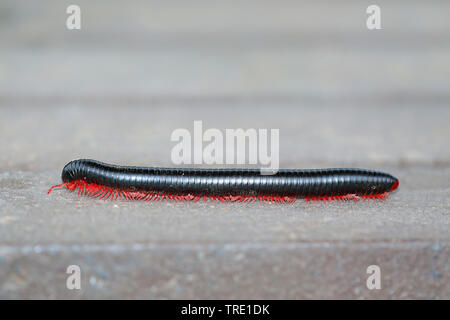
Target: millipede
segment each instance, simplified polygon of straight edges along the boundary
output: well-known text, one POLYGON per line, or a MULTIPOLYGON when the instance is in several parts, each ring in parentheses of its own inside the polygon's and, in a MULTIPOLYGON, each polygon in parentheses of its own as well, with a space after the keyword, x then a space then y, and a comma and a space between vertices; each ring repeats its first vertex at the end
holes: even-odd
POLYGON ((281 169, 272 175, 262 175, 259 169, 208 169, 186 168, 162 168, 127 166, 122 166, 103 163, 95 160, 81 159, 69 162, 62 170, 62 184, 52 186, 48 191, 49 194, 54 188, 64 187, 71 191, 77 191, 78 195, 89 196, 94 198, 115 200, 119 199, 153 201, 163 200, 190 201, 206 200, 247 202, 262 201, 277 202, 281 203, 294 201, 299 198, 303 198, 307 201, 378 199, 384 199, 399 186, 399 180, 390 174, 373 170, 349 168, 317 169, 281 169))

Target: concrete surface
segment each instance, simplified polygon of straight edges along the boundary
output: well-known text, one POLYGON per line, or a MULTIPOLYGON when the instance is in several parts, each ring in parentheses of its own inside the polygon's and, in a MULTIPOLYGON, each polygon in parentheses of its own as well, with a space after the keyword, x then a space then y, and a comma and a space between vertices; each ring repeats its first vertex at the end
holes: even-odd
POLYGON ((450 41, 449 2, 439 0, 432 5, 416 1, 381 2, 383 30, 370 32, 365 27, 365 1, 346 1, 339 5, 326 2, 217 2, 203 1, 166 3, 139 1, 110 4, 81 2, 83 30, 71 32, 64 28, 66 2, 41 1, 39 6, 22 1, 3 1, 0 5, 0 229, 0 298, 157 298, 239 298, 297 299, 301 298, 428 299, 450 299, 450 150, 449 65, 450 41), (202 120, 205 128, 279 128, 281 168, 362 167, 387 171, 400 179, 400 188, 384 202, 310 203, 299 201, 289 205, 259 204, 111 202, 80 198, 64 189, 45 194, 49 186, 58 183, 63 165, 74 158, 92 158, 117 164, 172 166, 170 133, 177 128, 193 129, 193 120, 202 120), (82 290, 66 290, 66 267, 75 264, 82 268, 82 290), (381 266, 382 290, 368 290, 366 267, 375 264, 381 266))

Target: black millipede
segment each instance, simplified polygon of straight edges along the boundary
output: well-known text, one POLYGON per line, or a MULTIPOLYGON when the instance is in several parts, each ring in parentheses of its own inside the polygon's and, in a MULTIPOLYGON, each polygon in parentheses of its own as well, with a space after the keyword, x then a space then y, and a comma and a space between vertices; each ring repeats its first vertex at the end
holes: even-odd
POLYGON ((281 169, 273 175, 262 175, 259 169, 208 169, 186 168, 159 168, 111 165, 94 160, 81 159, 69 162, 62 170, 62 184, 53 186, 49 189, 48 194, 53 188, 65 187, 71 191, 77 190, 79 195, 89 196, 102 199, 118 199, 156 201, 154 200, 171 199, 181 201, 207 199, 222 201, 254 201, 258 200, 276 202, 292 202, 299 198, 303 198, 308 201, 315 200, 348 200, 371 199, 385 199, 389 193, 397 189, 400 181, 390 174, 373 170, 349 168, 315 169, 281 169))

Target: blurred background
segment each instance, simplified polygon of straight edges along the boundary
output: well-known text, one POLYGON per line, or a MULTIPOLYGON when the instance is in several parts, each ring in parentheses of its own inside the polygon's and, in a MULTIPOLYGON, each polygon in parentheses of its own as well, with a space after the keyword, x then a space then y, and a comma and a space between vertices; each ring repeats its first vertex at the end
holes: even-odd
POLYGON ((310 298, 337 297, 344 298, 411 297, 440 298, 450 296, 448 281, 450 168, 450 2, 446 1, 256 1, 31 1, 1 0, 0 9, 0 261, 0 297, 90 298, 94 297, 195 298, 310 298), (193 129, 193 120, 202 120, 204 128, 280 128, 280 164, 281 168, 346 167, 353 166, 385 170, 400 178, 400 189, 386 204, 306 205, 299 203, 284 209, 264 206, 188 204, 115 204, 83 200, 63 191, 47 196, 46 187, 59 182, 61 169, 70 159, 87 158, 125 165, 172 166, 170 133, 177 128, 193 129), (376 259, 388 265, 390 289, 377 293, 364 291, 365 265, 376 259), (65 279, 64 266, 76 259, 90 274, 84 291, 73 293, 57 285, 65 279), (73 3, 81 7, 81 30, 66 29, 67 7, 73 3), (381 7, 381 30, 368 30, 366 8, 373 3, 381 7), (223 256, 243 258, 232 265, 223 256), (415 284, 407 274, 413 267, 416 273, 415 284), (211 258, 202 261, 201 251, 211 258), (321 246, 330 243, 333 250, 321 246))
POLYGON ((337 166, 369 161, 388 163, 448 163, 450 148, 443 148, 443 137, 448 137, 450 64, 448 59, 450 43, 447 1, 438 1, 430 5, 421 1, 380 1, 382 30, 368 30, 366 26, 368 1, 344 1, 336 5, 326 1, 130 1, 76 1, 81 9, 82 30, 67 30, 66 25, 68 1, 2 1, 0 15, 1 30, 0 101, 3 110, 0 154, 2 166, 48 169, 80 156, 146 164, 170 164, 170 133, 176 128, 193 128, 193 120, 203 120, 205 128, 280 128, 281 166, 314 166, 324 161, 337 166))

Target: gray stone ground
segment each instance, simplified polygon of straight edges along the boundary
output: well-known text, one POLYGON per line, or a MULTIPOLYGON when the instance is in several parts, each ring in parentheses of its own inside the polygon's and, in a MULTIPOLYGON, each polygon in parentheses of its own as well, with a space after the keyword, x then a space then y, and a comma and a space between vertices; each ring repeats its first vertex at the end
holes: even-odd
POLYGON ((432 5, 417 1, 381 2, 383 30, 369 32, 365 27, 365 9, 370 3, 349 0, 342 3, 282 1, 264 2, 215 2, 205 1, 188 2, 79 2, 82 9, 82 31, 65 30, 65 9, 69 2, 43 1, 36 5, 23 1, 3 1, 0 5, 0 270, 0 298, 272 298, 342 298, 346 299, 413 298, 437 299, 450 298, 449 270, 450 244, 450 94, 450 41, 449 2, 436 0, 432 5), (310 203, 299 201, 289 205, 218 203, 154 203, 101 201, 81 198, 63 189, 47 195, 48 186, 60 182, 60 172, 65 163, 75 158, 92 158, 117 164, 172 166, 170 133, 177 128, 192 129, 194 120, 202 120, 205 128, 279 128, 281 168, 362 167, 387 171, 400 179, 400 188, 384 202, 310 203), (67 265, 78 264, 82 271, 82 290, 69 291, 65 286, 67 265), (366 286, 366 267, 373 264, 381 266, 383 289, 370 291, 366 286))

